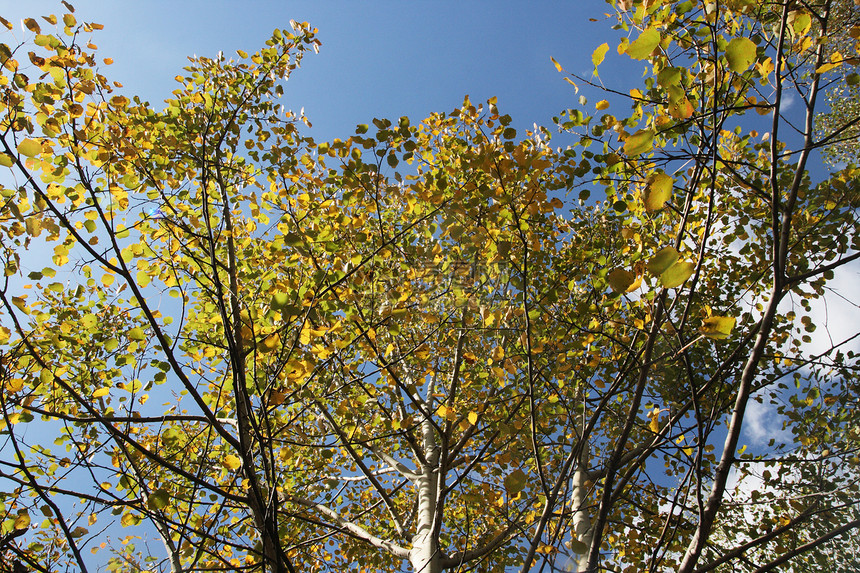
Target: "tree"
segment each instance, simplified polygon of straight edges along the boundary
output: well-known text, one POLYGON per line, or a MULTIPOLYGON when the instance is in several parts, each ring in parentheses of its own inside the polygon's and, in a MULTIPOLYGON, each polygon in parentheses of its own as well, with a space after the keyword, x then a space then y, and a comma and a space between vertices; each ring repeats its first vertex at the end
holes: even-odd
MULTIPOLYGON (((859 150, 856 139, 860 136, 858 126, 860 111, 858 106, 860 75, 849 70, 845 72, 844 77, 828 90, 827 101, 830 109, 820 115, 817 119, 817 134, 820 139, 831 138, 830 144, 826 146, 826 156, 829 161, 835 163, 855 163, 859 150)), ((837 61, 857 52, 856 43, 858 38, 860 25, 860 5, 846 0, 832 1, 833 21, 830 28, 835 31, 828 36, 826 47, 829 57, 837 61)))
MULTIPOLYGON (((648 63, 644 85, 629 92, 629 116, 608 114, 609 99, 594 104, 601 118, 573 108, 557 120, 571 146, 553 150, 545 128, 520 136, 493 100, 413 122, 376 119, 345 140, 317 144, 299 128, 304 119, 280 106, 284 82, 318 40, 307 22, 276 32, 256 54, 192 59, 163 110, 116 93, 81 36, 100 27, 68 15, 46 18, 56 34, 29 18, 30 43, 2 47, 1 164, 9 170, 0 225, 7 278, 2 291, 3 549, 7 563, 33 570, 88 569, 84 551, 111 552, 108 569, 309 571, 356 567, 366 571, 521 570, 767 570, 784 564, 795 569, 836 560, 858 521, 858 381, 853 336, 812 352, 813 302, 830 298, 828 280, 858 257, 858 171, 848 164, 814 184, 807 167, 813 151, 836 142, 814 136, 821 82, 858 61, 825 55, 830 3, 618 2, 619 55, 648 63), (750 402, 773 401, 792 436, 760 447, 739 443, 750 402), (789 91, 806 103, 799 119, 784 105, 789 91), (146 530, 159 536, 163 549, 135 541, 146 530), (735 476, 756 476, 752 488, 729 485, 735 476), (115 544, 94 544, 124 528, 130 533, 115 544), (30 251, 54 253, 45 265, 30 251), (767 138, 754 130, 766 115, 767 138)), ((592 55, 596 70, 610 48, 604 43, 592 55)))

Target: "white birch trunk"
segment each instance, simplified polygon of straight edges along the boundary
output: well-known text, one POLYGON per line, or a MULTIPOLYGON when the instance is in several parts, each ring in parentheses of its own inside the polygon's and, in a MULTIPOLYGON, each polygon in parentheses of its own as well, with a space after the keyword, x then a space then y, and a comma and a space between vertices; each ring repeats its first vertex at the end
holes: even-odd
POLYGON ((440 563, 440 553, 437 540, 434 534, 434 522, 436 510, 436 498, 438 474, 435 468, 428 463, 421 476, 417 479, 418 503, 416 522, 416 530, 409 555, 409 559, 414 573, 437 573, 441 572, 440 563))
POLYGON ((426 463, 421 469, 421 475, 415 480, 418 498, 416 520, 416 528, 409 557, 413 573, 441 573, 440 563, 441 557, 439 545, 434 530, 436 518, 439 473, 440 451, 435 429, 429 418, 433 409, 433 394, 435 387, 435 379, 428 384, 425 403, 428 417, 422 421, 423 446, 426 463))
MULTIPOLYGON (((571 505, 574 511, 572 519, 572 535, 587 548, 591 547, 593 531, 588 513, 586 479, 589 462, 588 444, 585 442, 573 479, 573 487, 571 505)), ((589 551, 587 550, 576 555, 574 563, 577 571, 588 571, 589 551)))

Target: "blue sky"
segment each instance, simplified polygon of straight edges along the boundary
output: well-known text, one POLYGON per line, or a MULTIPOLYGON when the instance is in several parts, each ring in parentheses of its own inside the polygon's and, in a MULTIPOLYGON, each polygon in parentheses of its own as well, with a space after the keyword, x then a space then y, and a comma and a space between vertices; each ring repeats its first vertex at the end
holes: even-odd
MULTIPOLYGON (((102 58, 111 57, 115 63, 104 71, 109 78, 123 82, 126 95, 138 95, 157 106, 176 86, 174 79, 192 54, 213 56, 220 50, 229 56, 239 49, 251 52, 261 47, 274 28, 288 28, 290 19, 310 22, 318 28, 322 46, 319 55, 309 55, 288 83, 284 104, 294 110, 303 108, 314 126, 310 133, 318 142, 351 135, 356 124, 367 123, 375 117, 396 118, 405 114, 415 122, 436 111, 449 111, 460 105, 467 93, 476 104, 496 95, 501 112, 510 114, 521 133, 535 124, 551 126, 551 118, 565 108, 578 106, 578 96, 549 59, 554 56, 566 69, 586 76, 592 72, 591 53, 602 42, 618 45, 607 14, 613 8, 603 0, 551 0, 523 1, 377 0, 361 2, 342 0, 250 0, 240 4, 223 0, 149 0, 139 1, 79 0, 75 3, 77 20, 103 23, 105 29, 92 35, 102 58)), ((600 69, 603 82, 623 92, 639 85, 645 63, 635 63, 611 49, 600 69)), ((58 0, 20 0, 0 6, 0 13, 14 24, 16 38, 22 38, 20 19, 67 11, 58 0)), ((830 309, 821 309, 822 325, 827 319, 836 330, 851 307, 834 299, 830 309)), ((832 284, 845 294, 858 290, 857 271, 845 272, 832 284)), ((586 111, 606 95, 583 86, 581 93, 589 97, 586 111)), ((817 179, 822 176, 821 166, 812 165, 817 179)))
MULTIPOLYGON (((453 110, 468 93, 475 104, 497 95, 501 112, 511 115, 519 129, 551 124, 552 115, 577 104, 578 96, 552 64, 550 55, 571 71, 590 74, 592 50, 615 34, 604 14, 612 9, 604 0, 459 2, 443 1, 263 1, 234 2, 189 0, 126 2, 80 0, 74 3, 78 20, 102 23, 106 29, 93 35, 101 57, 111 57, 115 63, 106 70, 107 77, 123 82, 127 93, 136 94, 157 105, 176 87, 173 80, 190 55, 214 56, 221 49, 227 57, 237 50, 256 51, 276 27, 289 29, 289 19, 308 21, 318 28, 323 45, 319 55, 308 57, 288 85, 285 106, 297 110, 303 107, 315 127, 311 133, 317 141, 352 135, 354 126, 378 117, 422 119, 432 112, 453 110)), ((20 37, 20 19, 67 11, 58 0, 29 0, 2 8, 2 15, 16 25, 16 36, 20 37)), ((612 71, 623 58, 610 55, 600 72, 610 80, 612 71)), ((621 81, 628 88, 638 74, 621 81)), ((593 92, 589 106, 600 98, 593 92)))
MULTIPOLYGON (((367 123, 375 117, 397 118, 406 114, 415 122, 434 112, 449 111, 460 105, 467 93, 476 104, 496 95, 501 113, 510 114, 521 133, 535 124, 551 126, 551 118, 565 108, 578 106, 578 96, 551 62, 551 56, 572 72, 588 75, 592 70, 591 55, 595 48, 607 40, 612 48, 600 70, 606 84, 623 92, 639 85, 645 65, 617 55, 611 22, 604 14, 613 9, 603 0, 505 1, 391 0, 301 0, 227 2, 223 0, 139 0, 79 0, 74 3, 78 20, 102 23, 106 28, 92 36, 102 58, 111 57, 115 63, 103 71, 110 79, 122 82, 127 95, 138 95, 156 105, 168 96, 189 55, 213 56, 220 50, 230 57, 238 48, 251 52, 261 47, 274 28, 289 28, 289 20, 309 21, 318 28, 322 47, 319 55, 308 55, 288 85, 284 105, 295 110, 303 108, 314 126, 310 133, 318 142, 351 135, 356 124, 367 123)), ((66 12, 59 0, 8 0, 0 5, 0 15, 14 23, 16 37, 21 38, 20 18, 66 12)), ((747 439, 755 443, 780 430, 777 419, 763 406, 751 406, 747 439)), ((838 331, 841 321, 852 332, 856 309, 837 300, 818 314, 838 331)), ((858 272, 843 273, 833 284, 844 293, 858 292, 858 272)), ((594 90, 581 90, 589 99, 586 109, 605 96, 594 90)))
MULTIPOLYGON (((111 57, 115 63, 104 71, 109 78, 123 82, 126 95, 139 95, 157 106, 176 86, 174 79, 192 54, 213 56, 220 50, 229 56, 239 49, 251 52, 261 47, 274 28, 288 28, 290 19, 308 21, 318 28, 323 47, 318 55, 310 54, 288 83, 284 104, 294 110, 303 108, 314 126, 310 133, 318 142, 351 135, 356 124, 367 123, 375 117, 396 118, 406 114, 415 122, 434 112, 449 111, 460 105, 467 93, 476 104, 496 95, 501 112, 510 114, 521 133, 535 124, 551 126, 551 118, 565 108, 579 106, 579 94, 588 95, 587 111, 606 94, 584 87, 577 95, 549 59, 554 56, 566 69, 586 76, 592 72, 591 53, 606 40, 612 47, 600 69, 602 81, 623 92, 639 85, 645 65, 615 54, 616 35, 606 14, 613 8, 603 0, 547 0, 525 1, 376 0, 361 2, 342 0, 250 0, 240 4, 223 0, 149 0, 139 1, 79 0, 74 3, 78 20, 102 23, 105 29, 92 35, 102 58, 111 57)), ((14 24, 16 38, 22 38, 20 19, 67 11, 59 0, 19 0, 0 7, 0 13, 14 24)), ((822 309, 818 314, 836 330, 852 307, 834 299, 830 309, 822 309)), ((845 294, 858 290, 857 271, 845 272, 832 284, 845 294)), ((768 434, 753 425, 752 434, 768 434)))

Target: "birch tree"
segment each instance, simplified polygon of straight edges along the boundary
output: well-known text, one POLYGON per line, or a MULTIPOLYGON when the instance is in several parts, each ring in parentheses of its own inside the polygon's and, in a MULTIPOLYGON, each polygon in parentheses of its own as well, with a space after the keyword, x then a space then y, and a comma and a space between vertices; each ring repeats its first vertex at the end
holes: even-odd
POLYGON ((858 172, 852 163, 812 179, 813 151, 837 142, 815 132, 821 84, 857 64, 856 53, 827 51, 829 3, 687 2, 612 3, 618 29, 626 33, 611 55, 608 42, 592 53, 596 73, 608 58, 629 58, 647 67, 642 85, 598 91, 597 79, 565 74, 574 89, 605 98, 559 115, 560 148, 545 128, 519 134, 494 99, 423 119, 375 119, 346 138, 320 144, 309 137, 304 116, 289 111, 288 77, 320 43, 308 22, 276 31, 259 52, 192 58, 162 108, 117 92, 86 36, 101 28, 74 15, 24 20, 28 38, 0 45, 2 208, 2 424, 0 550, 8 570, 92 570, 92 553, 108 570, 359 571, 712 571, 833 566, 858 526, 857 332, 812 351, 813 306, 834 296, 829 282, 858 256, 858 172), (741 443, 751 402, 772 402, 786 429, 768 445, 741 443), (799 114, 787 107, 789 93, 804 103, 799 114))

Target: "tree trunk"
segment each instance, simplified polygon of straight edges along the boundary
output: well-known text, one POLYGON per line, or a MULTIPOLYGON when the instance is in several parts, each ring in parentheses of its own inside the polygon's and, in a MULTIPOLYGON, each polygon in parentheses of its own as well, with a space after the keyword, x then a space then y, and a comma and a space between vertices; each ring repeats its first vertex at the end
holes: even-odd
POLYGON ((441 572, 440 561, 440 549, 434 531, 434 520, 436 512, 436 494, 438 482, 438 470, 429 463, 424 469, 423 475, 417 480, 418 498, 418 504, 416 520, 417 526, 409 556, 410 562, 414 573, 437 573, 441 572))
POLYGON ((588 515, 586 479, 589 455, 588 444, 584 442, 573 480, 573 487, 571 505, 574 512, 572 520, 572 535, 587 549, 581 553, 577 554, 575 571, 588 571, 589 552, 587 548, 591 547, 593 533, 590 519, 588 515))
MULTIPOLYGON (((417 504, 416 529, 409 555, 409 559, 414 573, 441 573, 441 554, 435 529, 439 484, 439 469, 441 453, 435 429, 428 415, 422 422, 422 443, 426 462, 421 469, 421 475, 416 481, 418 500, 417 504)), ((436 385, 434 379, 428 384, 426 402, 428 412, 432 411, 433 395, 436 385)))

